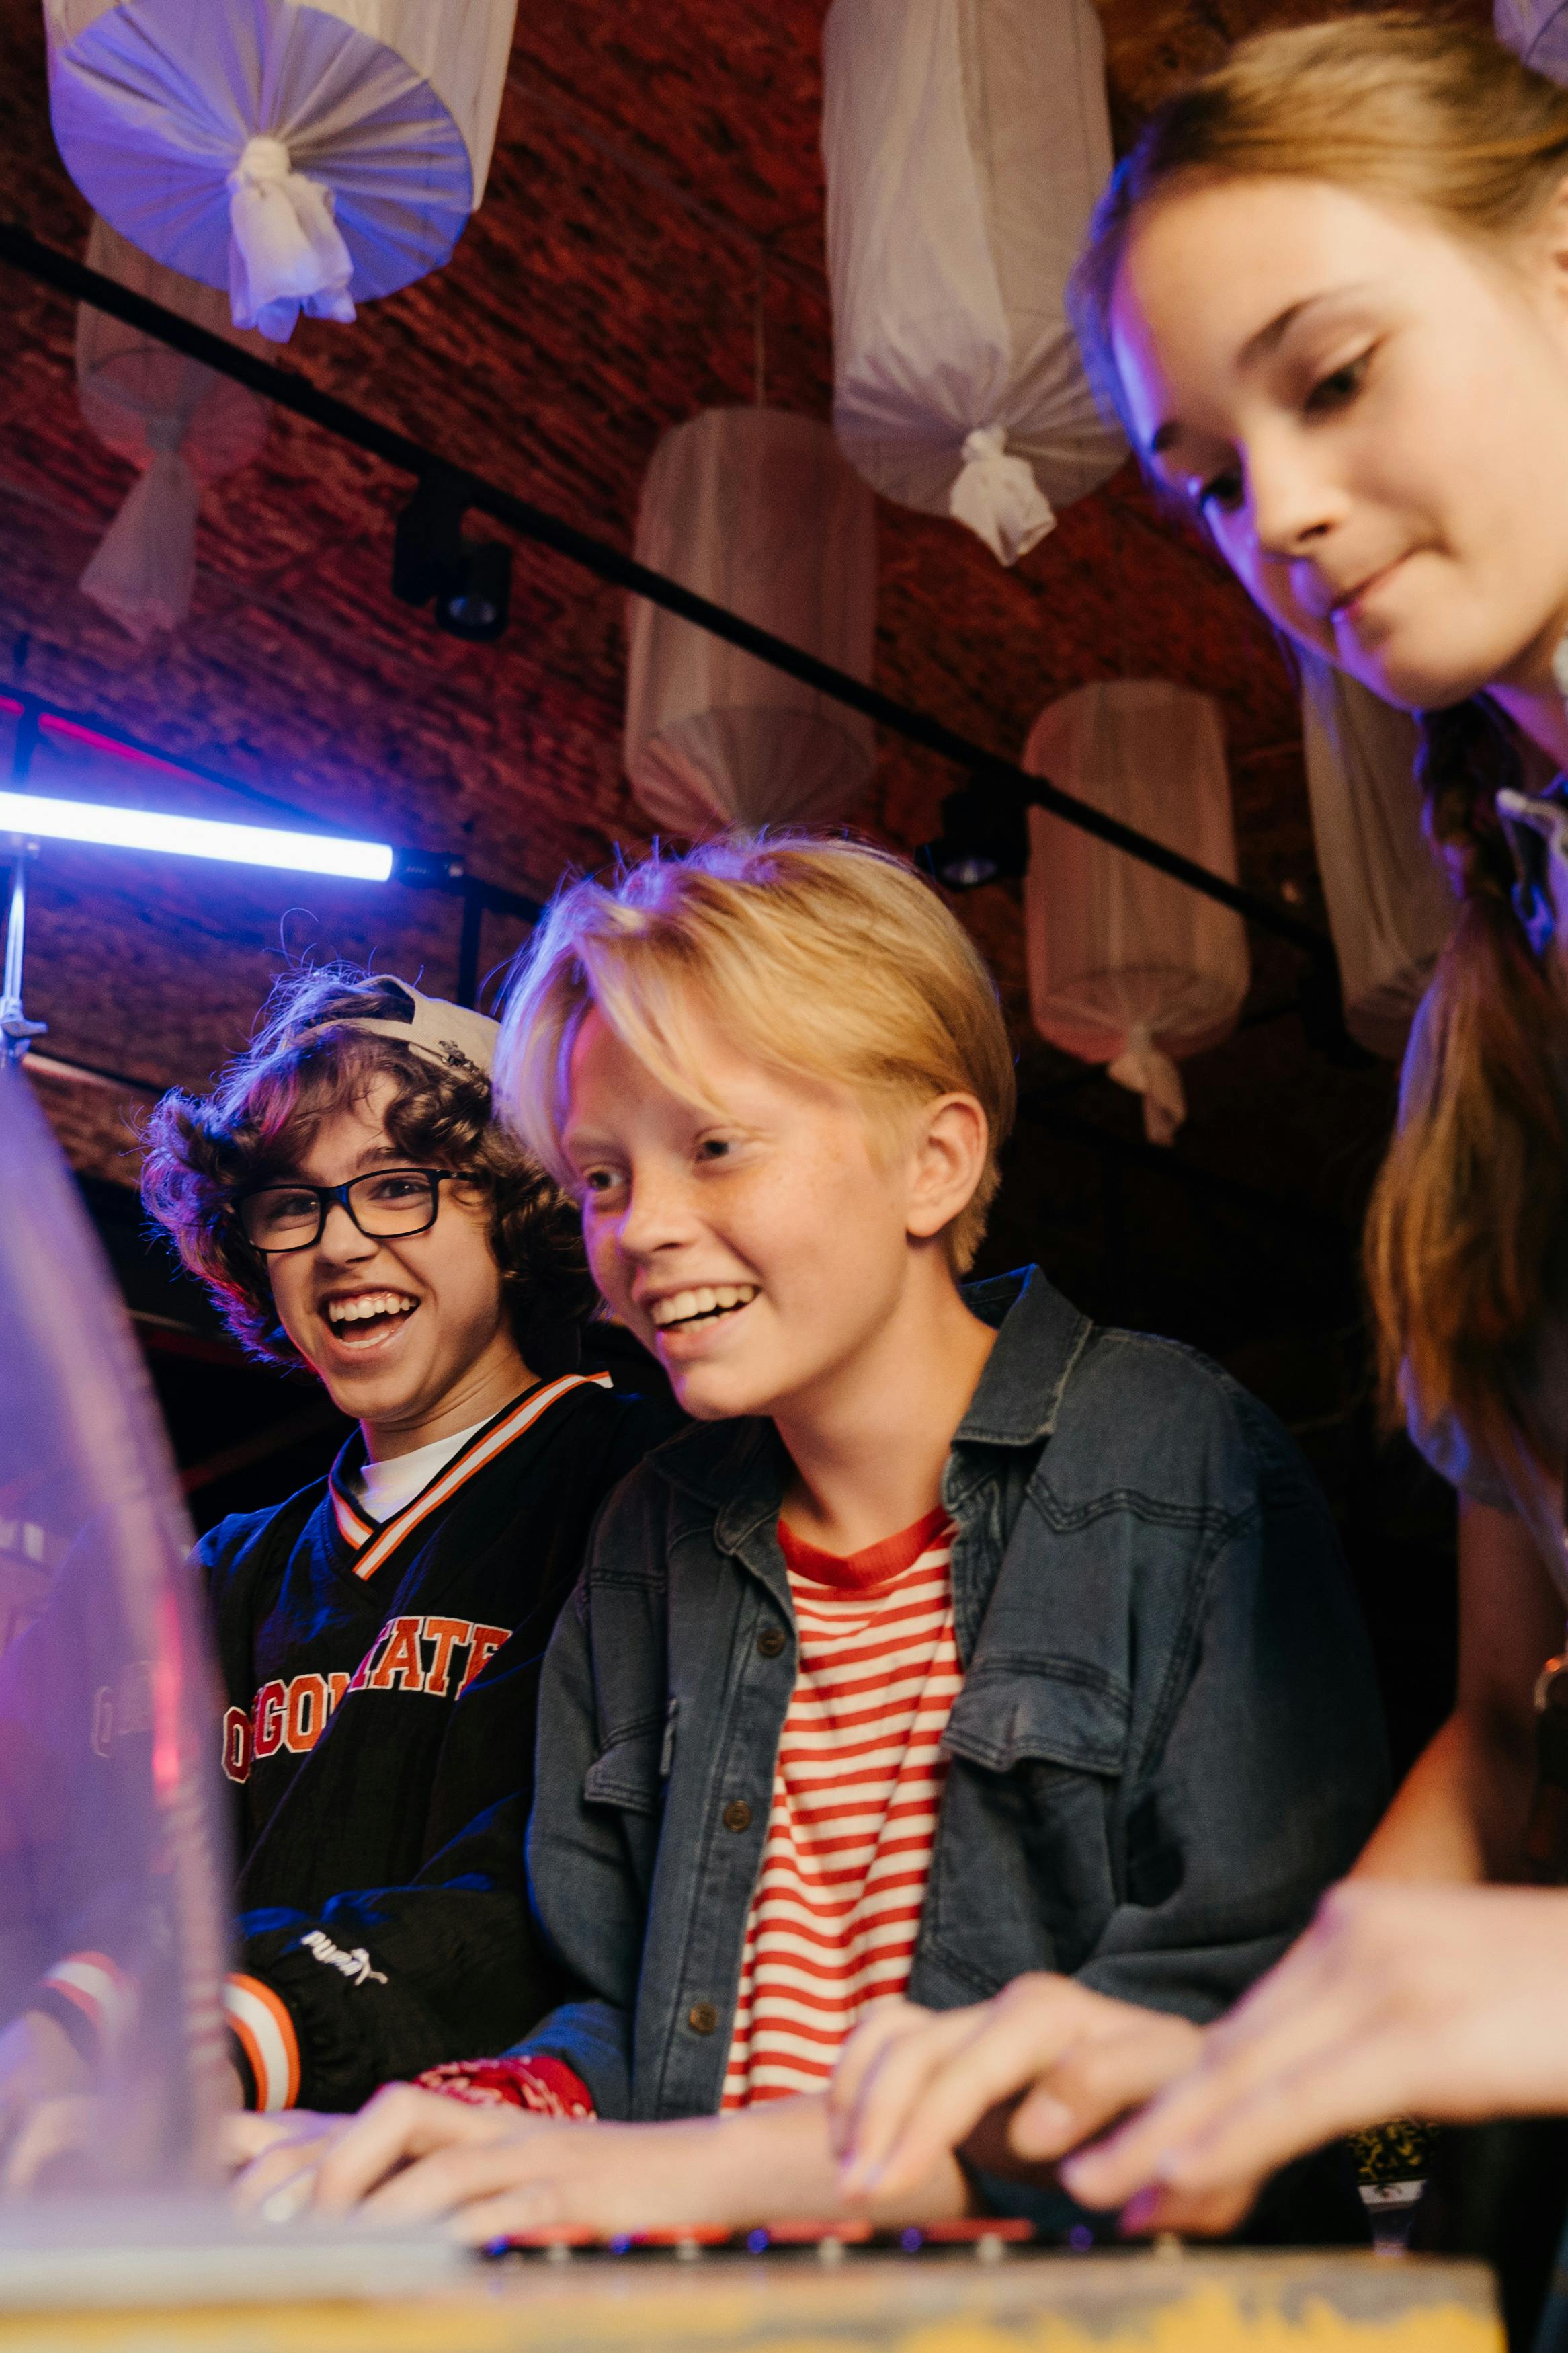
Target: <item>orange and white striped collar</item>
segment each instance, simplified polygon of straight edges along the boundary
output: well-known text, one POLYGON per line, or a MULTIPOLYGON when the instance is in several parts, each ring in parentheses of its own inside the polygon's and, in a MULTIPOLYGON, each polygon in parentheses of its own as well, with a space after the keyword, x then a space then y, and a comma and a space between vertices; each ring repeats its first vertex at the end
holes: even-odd
POLYGON ((612 1387, 608 1374, 585 1375, 564 1375, 528 1390, 472 1438, 419 1493, 379 1526, 366 1516, 346 1488, 349 1468, 360 1441, 357 1432, 342 1450, 329 1475, 329 1491, 338 1531, 355 1556, 352 1565, 355 1578, 367 1581, 416 1528, 444 1506, 468 1481, 528 1430, 566 1393, 581 1386, 612 1387))

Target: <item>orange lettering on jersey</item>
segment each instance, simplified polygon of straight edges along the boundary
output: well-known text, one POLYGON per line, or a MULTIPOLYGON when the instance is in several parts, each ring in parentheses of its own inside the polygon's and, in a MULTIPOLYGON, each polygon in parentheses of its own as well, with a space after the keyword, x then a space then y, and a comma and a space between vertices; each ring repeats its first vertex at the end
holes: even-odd
POLYGON ((417 1617, 400 1617, 392 1621, 390 1638, 374 1670, 367 1679, 367 1689, 384 1691, 398 1688, 416 1693, 424 1689, 424 1671, 418 1641, 421 1621, 417 1617))
POLYGON ((374 1639, 346 1685, 347 1691, 355 1692, 366 1687, 373 1666, 392 1630, 391 1625, 383 1628, 374 1639))
POLYGON ((329 1713, 335 1710, 350 1685, 350 1675, 345 1672, 334 1672, 327 1677, 329 1694, 328 1707, 329 1713))
POLYGON ((478 1625, 474 1629, 468 1663, 458 1695, 467 1690, 482 1670, 490 1657, 510 1637, 511 1630, 496 1626, 478 1625))
POLYGON ((285 1685, 275 1679, 265 1683, 258 1691, 253 1701, 252 1718, 254 1725, 253 1754, 254 1758, 263 1758, 275 1753, 281 1744, 286 1700, 285 1685))
POLYGON ((437 1697, 446 1697, 454 1648, 468 1646, 473 1641, 475 1630, 472 1622, 446 1617, 427 1617, 423 1621, 424 1635, 435 1644, 434 1656, 426 1675, 425 1688, 428 1694, 437 1697))
POLYGON ((249 1778, 252 1746, 250 1721, 245 1710, 231 1706, 225 1714, 223 1731, 223 1767, 227 1778, 242 1785, 249 1778))
POLYGON ((326 1682, 320 1674, 307 1672, 289 1681, 287 1694, 285 1745, 290 1753, 307 1753, 313 1747, 324 1725, 329 1707, 326 1682))

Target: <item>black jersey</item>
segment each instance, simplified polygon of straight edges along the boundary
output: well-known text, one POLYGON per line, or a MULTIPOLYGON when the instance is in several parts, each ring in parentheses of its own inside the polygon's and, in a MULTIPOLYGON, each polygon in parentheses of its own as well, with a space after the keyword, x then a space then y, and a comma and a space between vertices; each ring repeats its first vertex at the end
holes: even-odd
POLYGON ((377 1526, 352 1493, 362 1442, 356 1432, 328 1477, 272 1511, 226 1518, 200 1543, 228 1706, 222 1737, 238 1824, 240 1952, 228 2010, 260 2106, 353 2107, 381 2084, 447 2059, 507 2048, 549 2007, 556 1989, 529 1918, 521 1845, 531 1789, 537 1677, 556 1616, 576 1577, 595 1510, 611 1487, 677 1421, 668 1406, 613 1394, 598 1380, 565 1377, 536 1386, 477 1432, 417 1496, 377 1526))

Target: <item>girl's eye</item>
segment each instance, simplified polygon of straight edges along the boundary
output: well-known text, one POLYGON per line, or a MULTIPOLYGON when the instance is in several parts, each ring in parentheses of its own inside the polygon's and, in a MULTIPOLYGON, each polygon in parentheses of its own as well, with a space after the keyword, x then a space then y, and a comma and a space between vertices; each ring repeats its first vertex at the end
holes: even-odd
POLYGON ((1200 512, 1206 512, 1211 505, 1218 505, 1228 512, 1239 505, 1244 495, 1244 486, 1240 470, 1231 466, 1204 483, 1196 493, 1195 503, 1200 512))
POLYGON ((616 1171, 600 1167, 586 1171, 581 1179, 584 1193, 590 1195, 601 1195, 612 1189, 618 1180, 616 1171))
POLYGON ((719 1160, 728 1155, 731 1149, 730 1140, 721 1137, 710 1137, 702 1140, 699 1147, 699 1158, 707 1161, 719 1160))
POLYGON ((1312 386, 1305 404, 1308 412, 1318 414, 1331 411, 1348 404, 1360 390, 1364 380, 1371 353, 1366 352, 1321 378, 1312 386))

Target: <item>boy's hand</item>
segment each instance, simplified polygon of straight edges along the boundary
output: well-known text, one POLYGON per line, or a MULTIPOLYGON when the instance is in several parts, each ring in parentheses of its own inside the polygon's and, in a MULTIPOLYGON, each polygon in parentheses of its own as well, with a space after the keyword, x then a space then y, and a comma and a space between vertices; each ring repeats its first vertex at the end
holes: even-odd
POLYGON ((341 2214, 357 2207, 367 2221, 384 2224, 448 2219, 456 2236, 475 2246, 517 2232, 554 2225, 576 2226, 606 2237, 638 2231, 742 2222, 756 2217, 728 2204, 721 2149, 725 2127, 716 2118, 666 2125, 631 2125, 531 2116, 509 2107, 477 2107, 408 2085, 392 2085, 377 2093, 346 2135, 333 2138, 321 2160, 316 2184, 317 2211, 341 2214))
POLYGON ((449 2219, 456 2234, 471 2245, 552 2223, 575 2225, 608 2234, 692 2220, 679 2168, 656 2166, 646 2144, 648 2128, 534 2116, 509 2107, 479 2107, 406 2084, 385 2086, 327 2151, 315 2185, 317 2211, 338 2215, 357 2208, 368 2221, 384 2224, 449 2219))
POLYGON ((990 2002, 936 2013, 901 2000, 880 2004, 847 2044, 828 2094, 841 2193, 851 2200, 896 2198, 912 2189, 948 2150, 963 2148, 989 2171, 1037 2171, 1164 2084, 1192 2063, 1201 2042, 1200 2031, 1186 2021, 1105 1997, 1064 1977, 1036 1972, 1016 1979, 990 2002))
MULTIPOLYGON (((818 2094, 773 2102, 732 2115, 657 2124, 626 2124, 531 2116, 510 2107, 479 2107, 409 2085, 392 2085, 377 2094, 357 2118, 306 2118, 257 2158, 240 2186, 248 2201, 282 2219, 279 2200, 333 2215, 357 2210, 367 2221, 388 2225, 446 2219, 458 2238, 475 2245, 552 2225, 576 2226, 600 2236, 704 2226, 738 2229, 774 2221, 829 2218, 837 2207, 824 2101, 818 2094)), ((945 2154, 895 2220, 945 2219, 964 2211, 965 2186, 956 2163, 945 2154)))
POLYGON ((1568 2113, 1568 2030, 1562 1996, 1568 1968, 1568 1895, 1542 1891, 1439 1887, 1356 1879, 1330 1892, 1310 1929, 1230 2015, 1205 2032, 1199 2062, 1109 2140, 1071 2158, 1062 2176, 1073 2194, 1093 2208, 1124 2207, 1128 2228, 1223 2232, 1235 2226, 1277 2167, 1347 2131, 1411 2113, 1436 2122, 1468 2122, 1505 2114, 1568 2113))

